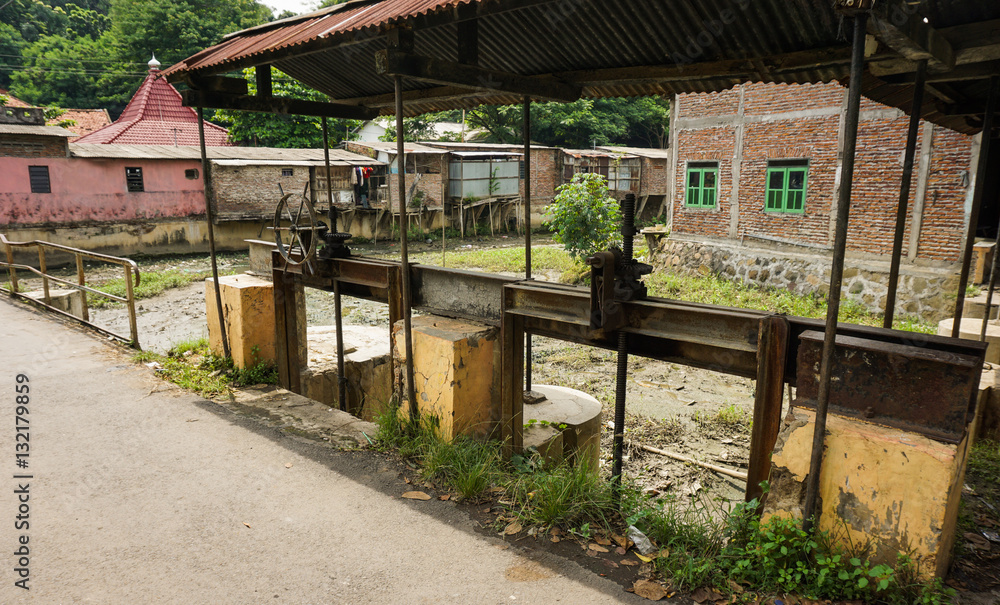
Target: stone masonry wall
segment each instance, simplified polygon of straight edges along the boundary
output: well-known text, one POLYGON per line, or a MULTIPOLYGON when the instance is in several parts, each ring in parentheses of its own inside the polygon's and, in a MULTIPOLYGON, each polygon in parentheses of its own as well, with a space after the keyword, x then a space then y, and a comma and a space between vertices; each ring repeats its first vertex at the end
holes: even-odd
MULTIPOLYGON (((798 294, 828 294, 831 259, 829 253, 799 252, 767 246, 742 245, 737 242, 703 242, 656 236, 647 236, 654 270, 674 270, 705 275, 714 274, 746 283, 785 289, 798 294)), ((901 268, 897 299, 897 313, 930 322, 935 322, 952 315, 958 283, 958 264, 944 264, 940 266, 921 266, 905 263, 901 268)), ((888 281, 889 263, 849 254, 845 262, 842 299, 855 301, 871 312, 881 313, 884 307, 888 281)))

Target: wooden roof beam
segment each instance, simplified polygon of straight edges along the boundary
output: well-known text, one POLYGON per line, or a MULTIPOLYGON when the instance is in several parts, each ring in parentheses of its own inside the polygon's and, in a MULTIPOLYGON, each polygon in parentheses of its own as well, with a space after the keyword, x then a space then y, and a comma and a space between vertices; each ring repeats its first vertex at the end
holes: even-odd
POLYGON ((400 76, 411 79, 439 84, 463 87, 476 90, 498 91, 524 95, 537 99, 571 102, 581 98, 582 87, 565 83, 551 77, 529 77, 511 73, 492 70, 389 49, 376 52, 376 74, 388 76, 400 76))
POLYGON ((378 111, 364 106, 310 101, 280 97, 263 97, 226 94, 192 89, 181 92, 184 106, 245 111, 289 115, 301 115, 321 117, 368 120, 378 116, 378 111))
MULTIPOLYGON (((959 66, 948 72, 928 74, 927 83, 936 83, 981 80, 987 79, 1000 72, 1000 61, 992 61, 959 66)), ((915 73, 900 73, 891 75, 880 76, 880 79, 889 84, 911 84, 915 82, 915 73)))
MULTIPOLYGON (((942 29, 940 33, 953 45, 956 66, 1000 60, 1000 19, 942 29)), ((896 56, 885 60, 877 60, 869 63, 870 70, 876 77, 916 71, 917 62, 896 56)))
POLYGON ((955 56, 951 43, 938 31, 929 25, 918 12, 916 6, 901 0, 875 4, 868 27, 869 33, 876 36, 879 40, 907 59, 914 62, 926 60, 930 71, 950 71, 955 65, 955 56))

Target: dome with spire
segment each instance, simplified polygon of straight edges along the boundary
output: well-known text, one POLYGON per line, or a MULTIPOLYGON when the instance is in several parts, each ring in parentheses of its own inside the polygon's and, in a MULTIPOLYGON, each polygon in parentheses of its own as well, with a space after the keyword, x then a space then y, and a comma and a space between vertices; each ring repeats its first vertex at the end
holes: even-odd
MULTIPOLYGON (((160 64, 154 54, 148 64, 149 68, 147 76, 118 119, 113 123, 79 138, 74 142, 93 144, 171 145, 199 145, 198 118, 195 109, 183 105, 181 96, 177 90, 160 75, 160 64)), ((205 120, 204 125, 206 146, 231 146, 226 129, 205 120)))

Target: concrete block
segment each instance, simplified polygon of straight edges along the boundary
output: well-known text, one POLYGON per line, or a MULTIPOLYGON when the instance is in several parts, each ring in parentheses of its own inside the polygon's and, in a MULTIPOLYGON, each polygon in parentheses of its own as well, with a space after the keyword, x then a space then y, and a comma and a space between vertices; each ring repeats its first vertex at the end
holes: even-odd
POLYGON ((599 467, 602 406, 598 400, 587 394, 570 388, 547 385, 532 385, 532 390, 544 395, 545 399, 538 403, 523 405, 524 424, 528 427, 532 420, 556 427, 566 426, 562 429, 563 439, 563 457, 568 461, 587 460, 592 470, 597 471, 599 467))
POLYGON ((547 463, 555 465, 561 463, 564 459, 564 453, 563 432, 554 426, 534 424, 525 426, 523 433, 523 445, 525 449, 534 448, 547 463))
MULTIPOLYGON (((68 289, 50 289, 50 306, 79 318, 84 319, 84 298, 85 294, 82 290, 68 289)), ((44 303, 44 292, 40 290, 25 293, 24 295, 40 302, 44 303)))
MULTIPOLYGON (((255 365, 262 361, 274 363, 276 359, 275 352, 275 322, 273 289, 270 282, 254 276, 245 274, 220 277, 222 302, 226 317, 226 332, 228 336, 231 355, 236 366, 242 368, 255 365)), ((215 297, 214 280, 210 278, 205 280, 206 309, 211 351, 218 355, 223 355, 222 336, 215 297)))
MULTIPOLYGON (((421 316, 412 318, 412 337, 415 392, 420 413, 438 417, 441 436, 450 439, 459 434, 485 436, 492 433, 491 411, 494 400, 495 349, 499 346, 497 329, 489 326, 435 316, 421 316)), ((400 320, 393 328, 393 353, 397 362, 396 371, 403 372, 405 362, 403 324, 400 320)), ((404 401, 401 410, 404 414, 408 409, 408 403, 404 401)))
MULTIPOLYGON (((986 338, 987 348, 985 361, 991 363, 1000 363, 1000 326, 990 322, 987 326, 986 338)), ((960 331, 960 338, 979 341, 983 322, 983 318, 970 318, 962 317, 960 331)), ((939 321, 937 334, 943 336, 951 336, 954 323, 954 317, 939 321)))
MULTIPOLYGON (((372 420, 385 411, 392 398, 392 381, 389 334, 384 328, 368 326, 344 326, 345 368, 347 404, 346 411, 361 419, 372 420)), ((340 409, 337 360, 336 329, 332 326, 317 326, 307 328, 308 352, 308 367, 301 370, 301 383, 304 395, 336 409, 340 409)))
POLYGON ((268 241, 253 239, 243 240, 248 244, 249 250, 249 271, 253 274, 267 279, 271 279, 273 269, 272 264, 272 252, 277 249, 274 241, 268 241))
MULTIPOLYGON (((846 545, 849 541, 856 545, 871 539, 875 563, 895 564, 897 553, 912 552, 924 574, 943 576, 949 565, 966 465, 971 429, 959 445, 942 443, 917 434, 875 425, 859 420, 829 415, 819 491, 820 528, 846 545)), ((813 435, 815 413, 796 407, 787 418, 772 457, 771 490, 765 505, 765 515, 802 516, 813 435)))
POLYGON ((977 284, 986 283, 989 279, 989 275, 996 243, 988 241, 974 243, 973 250, 974 257, 973 268, 970 283, 977 284))

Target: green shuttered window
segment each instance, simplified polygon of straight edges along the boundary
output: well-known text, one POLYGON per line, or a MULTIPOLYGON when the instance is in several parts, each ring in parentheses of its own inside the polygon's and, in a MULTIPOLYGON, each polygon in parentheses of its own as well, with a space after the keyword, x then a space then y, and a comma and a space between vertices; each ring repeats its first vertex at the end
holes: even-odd
POLYGON ((712 208, 716 207, 718 184, 718 163, 703 164, 688 164, 687 173, 685 206, 693 208, 712 208))
POLYGON ((803 214, 806 200, 808 161, 773 161, 768 164, 766 180, 766 202, 765 211, 770 212, 793 213, 803 214))

